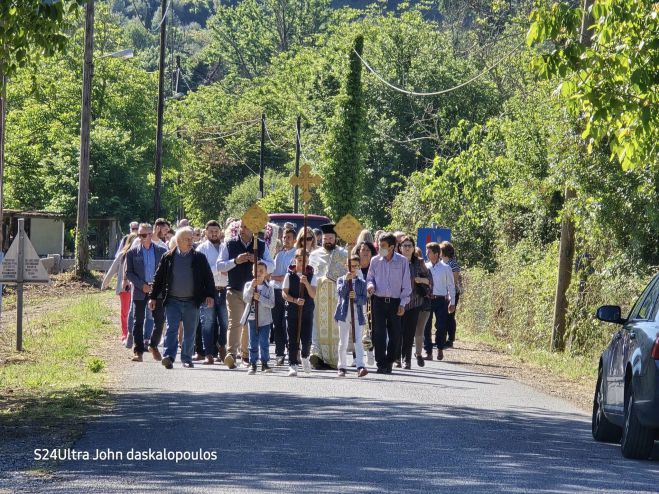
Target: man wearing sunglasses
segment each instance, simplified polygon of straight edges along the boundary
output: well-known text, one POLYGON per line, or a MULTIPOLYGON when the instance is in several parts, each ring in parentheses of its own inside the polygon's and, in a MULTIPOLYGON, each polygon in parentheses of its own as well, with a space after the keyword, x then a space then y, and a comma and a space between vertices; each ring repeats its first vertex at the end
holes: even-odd
MULTIPOLYGON (((133 304, 134 322, 133 326, 134 354, 132 361, 141 363, 144 350, 144 322, 146 315, 148 296, 151 290, 157 267, 163 254, 167 252, 164 248, 153 243, 152 238, 153 233, 152 226, 147 223, 141 223, 138 229, 139 244, 131 248, 126 255, 126 275, 133 286, 133 304)), ((160 342, 164 325, 164 311, 161 297, 157 302, 153 311, 154 327, 149 344, 149 351, 157 362, 161 360, 161 355, 157 348, 160 342)))

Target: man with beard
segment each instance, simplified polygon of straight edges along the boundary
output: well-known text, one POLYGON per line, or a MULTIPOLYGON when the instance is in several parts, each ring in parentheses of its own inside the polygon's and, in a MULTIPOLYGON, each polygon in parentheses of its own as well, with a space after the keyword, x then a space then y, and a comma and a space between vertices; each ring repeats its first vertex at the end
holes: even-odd
POLYGON ((240 349, 243 365, 248 366, 248 333, 241 322, 246 304, 243 299, 243 291, 245 284, 253 279, 253 264, 263 260, 270 274, 274 269, 274 263, 264 241, 259 238, 257 242, 257 252, 254 252, 253 245, 254 234, 244 223, 240 222, 238 235, 222 244, 217 262, 218 271, 228 273, 228 288, 226 297, 227 303, 229 324, 228 329, 228 349, 224 362, 229 369, 234 369, 237 353, 240 349))
POLYGON ((333 316, 337 305, 337 294, 336 283, 338 278, 346 274, 347 270, 346 265, 348 254, 346 250, 336 245, 336 233, 334 229, 335 224, 325 224, 320 226, 322 233, 322 246, 311 253, 309 257, 309 263, 313 268, 318 281, 315 303, 314 325, 310 363, 317 369, 325 367, 337 368, 338 356, 339 328, 333 316))
POLYGON ((153 243, 168 250, 169 250, 166 238, 170 230, 170 224, 166 219, 162 218, 158 218, 154 223, 153 239, 153 243))
POLYGON ((200 308, 200 321, 202 329, 202 337, 205 360, 204 364, 213 364, 217 346, 219 349, 219 357, 222 362, 226 356, 228 317, 226 302, 226 283, 217 268, 217 263, 223 238, 223 233, 218 221, 212 220, 206 223, 206 240, 199 245, 196 250, 205 255, 211 268, 213 275, 215 287, 215 294, 213 307, 209 307, 204 303, 200 308))

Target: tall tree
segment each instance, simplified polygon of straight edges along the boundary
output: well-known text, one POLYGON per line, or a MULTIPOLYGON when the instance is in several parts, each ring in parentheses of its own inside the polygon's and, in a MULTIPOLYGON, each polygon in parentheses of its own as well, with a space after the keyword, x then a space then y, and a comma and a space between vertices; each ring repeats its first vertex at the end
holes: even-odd
POLYGON ((362 85, 362 64, 360 58, 363 53, 364 37, 358 34, 349 53, 350 67, 345 86, 338 98, 337 110, 333 120, 330 124, 329 134, 323 150, 323 161, 321 167, 323 178, 320 193, 323 203, 332 217, 337 220, 348 213, 355 213, 362 195, 364 154, 366 147, 364 142, 365 126, 365 110, 362 85))
POLYGON ((6 86, 8 78, 14 75, 18 69, 31 64, 41 56, 49 56, 63 49, 67 40, 64 30, 68 27, 70 18, 66 16, 83 4, 85 0, 9 0, 0 2, 0 72, 0 225, 2 225, 5 124, 6 100, 6 86))

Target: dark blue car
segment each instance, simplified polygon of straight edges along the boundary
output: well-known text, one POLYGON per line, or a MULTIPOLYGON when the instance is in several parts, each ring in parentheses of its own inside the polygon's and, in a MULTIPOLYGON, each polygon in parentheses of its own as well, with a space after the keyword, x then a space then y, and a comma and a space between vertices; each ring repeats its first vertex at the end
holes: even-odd
POLYGON ((621 325, 620 329, 615 333, 600 359, 598 377, 593 404, 592 433, 595 440, 606 442, 620 442, 622 455, 627 458, 648 459, 659 433, 659 275, 657 274, 643 292, 625 319, 621 318, 621 308, 617 306, 602 306, 597 311, 597 319, 621 325))

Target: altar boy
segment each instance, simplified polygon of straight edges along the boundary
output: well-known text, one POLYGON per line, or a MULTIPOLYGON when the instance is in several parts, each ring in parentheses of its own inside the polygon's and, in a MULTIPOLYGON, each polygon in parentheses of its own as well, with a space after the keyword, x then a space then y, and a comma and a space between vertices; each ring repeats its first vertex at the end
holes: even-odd
POLYGON ((358 377, 364 377, 369 373, 364 364, 364 351, 361 334, 365 323, 364 308, 367 302, 367 292, 366 283, 361 274, 359 255, 354 255, 349 258, 347 265, 349 272, 337 279, 337 290, 338 300, 334 318, 338 323, 339 329, 338 360, 338 377, 345 377, 347 366, 347 354, 348 344, 352 334, 350 303, 351 300, 354 306, 355 322, 354 340, 356 358, 357 372, 358 377))

